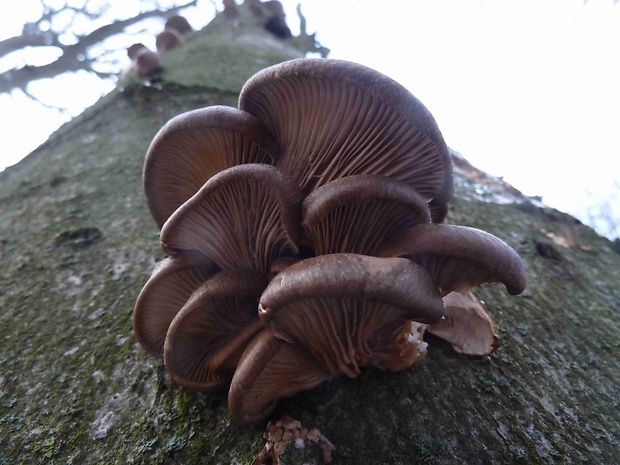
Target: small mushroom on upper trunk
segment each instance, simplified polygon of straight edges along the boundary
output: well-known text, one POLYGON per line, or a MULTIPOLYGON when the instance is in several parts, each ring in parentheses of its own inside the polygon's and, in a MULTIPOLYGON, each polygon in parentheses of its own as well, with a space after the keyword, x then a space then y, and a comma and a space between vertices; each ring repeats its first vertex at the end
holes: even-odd
POLYGON ((135 69, 137 75, 141 77, 153 77, 160 73, 164 70, 164 66, 158 53, 151 50, 142 43, 135 43, 127 49, 127 54, 132 61, 133 68, 135 69))

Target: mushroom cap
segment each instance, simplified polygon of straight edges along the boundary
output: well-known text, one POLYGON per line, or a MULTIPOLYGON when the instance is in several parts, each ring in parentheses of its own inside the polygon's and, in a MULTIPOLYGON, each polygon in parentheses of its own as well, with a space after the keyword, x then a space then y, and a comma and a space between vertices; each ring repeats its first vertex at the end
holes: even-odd
POLYGON ((173 15, 167 19, 165 24, 165 28, 171 28, 176 30, 182 34, 186 34, 193 31, 192 27, 184 16, 178 15, 173 15))
POLYGON ((135 61, 136 56, 141 52, 149 50, 143 43, 137 43, 133 44, 127 48, 127 53, 128 57, 135 61))
POLYGON ((411 261, 398 258, 380 258, 354 254, 330 254, 307 259, 294 264, 274 277, 260 297, 259 314, 266 326, 278 337, 292 343, 299 343, 308 348, 316 359, 331 373, 344 373, 353 378, 360 373, 360 367, 368 364, 372 357, 373 342, 383 330, 390 333, 408 320, 430 323, 439 321, 443 314, 443 305, 437 288, 425 271, 411 261))
POLYGON ((482 356, 490 354, 501 345, 500 339, 495 333, 492 321, 484 305, 476 297, 471 291, 464 294, 456 292, 451 292, 443 298, 445 313, 445 319, 428 327, 429 332, 449 342, 456 352, 468 355, 475 355, 482 356))
POLYGON ((397 180, 378 175, 356 175, 335 180, 323 185, 307 196, 302 205, 303 226, 317 254, 344 253, 353 253, 374 255, 386 240, 417 224, 430 222, 429 208, 423 197, 413 188, 397 180))
POLYGON ((246 82, 240 94, 239 108, 255 115, 263 121, 281 144, 282 156, 276 165, 296 178, 306 195, 319 186, 335 179, 357 174, 377 174, 397 179, 412 186, 427 200, 446 204, 453 194, 452 162, 448 149, 433 117, 423 104, 401 85, 377 71, 355 63, 340 60, 302 58, 275 65, 258 72, 246 82))
POLYGON ((164 349, 164 361, 173 381, 185 387, 197 390, 212 390, 227 386, 231 379, 241 354, 252 337, 263 328, 257 314, 258 299, 268 281, 258 274, 246 271, 221 271, 210 278, 195 290, 171 323, 166 337, 164 349))
POLYGON ((279 257, 296 255, 301 234, 301 193, 298 187, 289 177, 273 166, 262 164, 244 164, 225 169, 208 180, 194 196, 177 209, 163 226, 160 239, 162 248, 168 255, 175 255, 185 251, 196 251, 203 254, 223 269, 250 269, 266 275, 272 262, 279 257))
POLYGON ((156 36, 156 47, 159 53, 170 50, 183 44, 184 40, 180 32, 173 28, 168 28, 163 31, 156 36))
POLYGON ((133 330, 138 341, 148 353, 163 359, 163 348, 166 335, 171 322, 197 287, 209 277, 215 270, 215 265, 201 256, 185 254, 175 258, 165 258, 156 266, 151 276, 139 294, 133 311, 133 330))
POLYGON ((229 411, 234 421, 240 424, 256 423, 262 420, 272 412, 278 400, 312 388, 332 377, 330 373, 320 366, 307 350, 296 344, 291 344, 274 336, 269 330, 264 330, 255 336, 245 350, 239 362, 231 383, 228 397, 229 411))
POLYGON ((406 257, 423 266, 431 275, 444 296, 453 291, 466 292, 471 287, 490 282, 503 282, 510 294, 515 295, 520 294, 525 288, 527 279, 525 265, 515 250, 503 241, 490 233, 470 227, 440 224, 428 224, 415 226, 385 245, 379 252, 380 257, 406 257))
POLYGON ((227 106, 212 106, 187 112, 173 118, 165 124, 155 136, 147 152, 144 168, 143 183, 148 205, 153 217, 160 228, 172 213, 182 204, 197 192, 211 176, 231 166, 247 163, 275 163, 278 151, 278 144, 261 122, 248 113, 227 106))

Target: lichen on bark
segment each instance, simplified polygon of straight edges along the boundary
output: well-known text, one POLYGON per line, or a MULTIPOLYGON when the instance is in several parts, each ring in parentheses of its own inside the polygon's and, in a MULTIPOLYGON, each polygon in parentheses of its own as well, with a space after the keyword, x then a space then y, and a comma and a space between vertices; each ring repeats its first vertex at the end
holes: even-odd
MULTIPOLYGON (((153 136, 168 119, 184 111, 212 104, 235 106, 240 85, 259 68, 294 57, 294 43, 275 39, 254 25, 235 39, 218 21, 165 58, 171 69, 156 86, 130 80, 64 127, 25 160, 0 174, 0 328, 0 464, 34 463, 247 463, 263 447, 263 426, 238 427, 230 423, 224 394, 198 394, 172 385, 160 361, 149 357, 137 344, 131 330, 132 307, 155 262, 164 257, 158 246, 158 230, 150 217, 142 193, 141 174, 144 155, 153 136), (212 51, 195 60, 184 54, 203 49, 212 51)), ((335 445, 334 464, 374 463, 529 463, 615 463, 620 443, 618 384, 620 373, 620 257, 609 242, 569 216, 543 206, 510 189, 511 203, 498 204, 488 192, 508 188, 459 160, 456 176, 457 191, 447 222, 480 227, 504 239, 518 251, 527 263, 530 284, 523 296, 511 297, 499 286, 486 286, 478 291, 496 322, 503 346, 490 357, 472 358, 457 354, 447 344, 429 336, 429 355, 424 361, 399 374, 370 369, 354 380, 341 378, 281 402, 275 415, 288 414, 322 431, 335 445)))

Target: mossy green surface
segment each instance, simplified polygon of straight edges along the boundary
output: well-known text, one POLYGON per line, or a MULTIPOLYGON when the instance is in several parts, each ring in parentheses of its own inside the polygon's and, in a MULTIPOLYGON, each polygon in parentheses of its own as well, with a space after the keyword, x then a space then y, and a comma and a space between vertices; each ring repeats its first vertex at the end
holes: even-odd
MULTIPOLYGON (((134 300, 162 254, 158 246, 158 231, 145 205, 141 182, 143 157, 154 134, 170 118, 183 111, 211 104, 236 105, 238 87, 256 68, 230 64, 222 86, 206 75, 166 78, 155 87, 129 81, 61 130, 24 161, 0 174, 0 328, 0 464, 193 464, 248 463, 263 445, 262 426, 240 427, 232 425, 226 409, 226 394, 197 394, 172 385, 160 361, 147 355, 136 342, 130 325, 134 300)), ((497 325, 503 346, 490 357, 472 358, 454 353, 448 344, 429 336, 429 357, 401 373, 387 373, 369 368, 354 380, 342 378, 280 402, 275 415, 287 413, 309 427, 318 427, 335 446, 334 463, 437 464, 615 464, 620 450, 620 257, 609 242, 565 214, 533 206, 525 197, 521 205, 500 205, 466 198, 458 189, 448 221, 483 228, 509 242, 527 262, 530 285, 522 296, 510 297, 502 286, 485 286, 476 293, 484 300, 497 325)), ((256 67, 290 58, 275 46, 256 67)), ((169 53, 170 60, 186 61, 181 50, 169 53)), ((217 68, 223 58, 202 66, 217 68)))

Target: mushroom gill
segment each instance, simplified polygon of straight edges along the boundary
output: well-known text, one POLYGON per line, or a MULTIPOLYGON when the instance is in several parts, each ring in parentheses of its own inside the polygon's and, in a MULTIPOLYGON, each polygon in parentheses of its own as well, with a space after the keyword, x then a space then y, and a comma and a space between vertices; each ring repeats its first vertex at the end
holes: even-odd
POLYGON ((251 269, 265 275, 269 272, 271 263, 279 257, 296 255, 301 234, 300 216, 301 194, 297 186, 283 173, 273 166, 261 164, 246 164, 228 168, 213 176, 194 196, 175 211, 162 228, 160 241, 163 250, 171 256, 186 251, 200 252, 223 269, 251 269))
POLYGON ((236 165, 248 163, 275 163, 279 151, 278 145, 262 122, 247 113, 237 109, 223 106, 213 106, 187 112, 177 116, 164 125, 156 135, 147 152, 144 166, 143 183, 148 205, 153 217, 160 228, 173 212, 198 191, 208 179, 222 170, 236 165))
POLYGON ((232 378, 238 361, 247 344, 262 327, 257 314, 257 301, 267 282, 265 278, 255 273, 247 271, 221 271, 210 278, 194 291, 172 322, 167 333, 164 348, 164 361, 173 381, 186 387, 198 390, 209 390, 226 387, 232 378))
POLYGON ((413 227, 399 237, 384 245, 379 254, 384 257, 392 257, 396 256, 409 258, 424 267, 431 275, 444 296, 453 291, 464 293, 474 286, 489 282, 503 282, 510 294, 515 295, 520 294, 526 287, 526 270, 523 262, 515 250, 503 241, 490 233, 470 227, 439 224, 427 224, 413 227))
POLYGON ((390 332, 410 319, 425 323, 439 322, 443 314, 443 306, 437 288, 424 270, 410 261, 397 258, 380 258, 354 254, 330 254, 307 259, 293 265, 275 276, 262 294, 259 305, 259 313, 262 320, 274 335, 289 342, 302 344, 332 375, 343 373, 350 377, 358 376, 361 368, 373 360, 372 342, 377 333, 388 327, 390 332))
POLYGON ((276 165, 296 179, 306 196, 316 188, 332 180, 357 174, 372 174, 390 177, 412 185, 426 200, 445 205, 453 194, 452 165, 448 150, 435 121, 424 105, 402 86, 384 75, 359 64, 334 59, 298 59, 276 65, 258 72, 246 82, 240 94, 239 108, 254 115, 266 124, 281 145, 282 155, 276 165))
POLYGON ((317 254, 344 253, 361 253, 374 256, 385 241, 417 224, 430 223, 429 208, 423 197, 415 190, 403 183, 387 177, 372 175, 355 175, 332 181, 316 189, 303 201, 302 208, 304 229, 317 254))
POLYGON ((268 329, 263 329, 250 343, 242 355, 232 380, 228 397, 229 410, 232 417, 237 423, 256 423, 268 416, 275 407, 278 400, 312 388, 332 377, 309 353, 306 349, 297 344, 291 344, 275 336, 268 329))
POLYGON ((198 255, 184 254, 176 258, 166 258, 158 264, 137 298, 133 314, 133 327, 136 338, 142 346, 148 353, 163 359, 163 348, 166 335, 170 324, 176 315, 196 288, 210 276, 216 269, 215 265, 211 262, 198 255))

